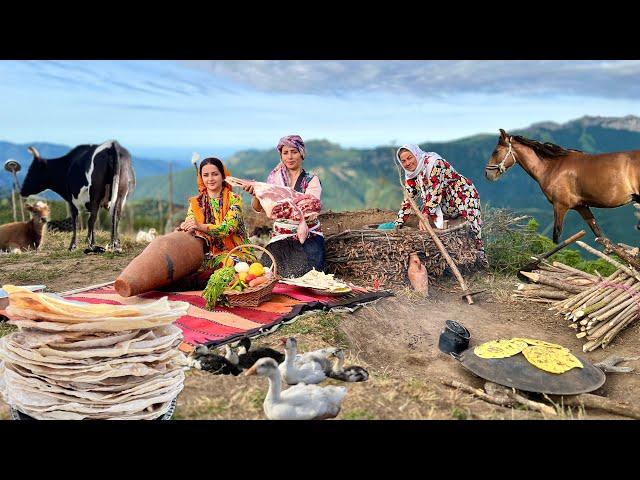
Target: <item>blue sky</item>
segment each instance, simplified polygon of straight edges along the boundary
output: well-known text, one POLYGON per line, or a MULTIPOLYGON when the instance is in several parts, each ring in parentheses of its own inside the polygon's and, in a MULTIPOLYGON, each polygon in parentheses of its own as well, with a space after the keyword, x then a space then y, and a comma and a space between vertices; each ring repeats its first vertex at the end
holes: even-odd
POLYGON ((563 122, 586 115, 617 116, 640 115, 640 61, 215 61, 0 61, 0 140, 22 143, 40 141, 74 145, 116 138, 136 154, 167 158, 187 156, 191 150, 224 156, 238 149, 273 147, 281 135, 299 133, 305 140, 324 138, 347 147, 368 147, 396 143, 452 140, 479 133, 497 133, 498 128, 521 128, 540 121, 563 122))

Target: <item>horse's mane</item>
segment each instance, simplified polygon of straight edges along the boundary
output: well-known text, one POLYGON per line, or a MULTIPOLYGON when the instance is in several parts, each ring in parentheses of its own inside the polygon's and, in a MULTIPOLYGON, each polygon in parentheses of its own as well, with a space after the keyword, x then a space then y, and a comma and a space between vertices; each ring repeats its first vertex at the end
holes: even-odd
POLYGON ((558 145, 548 142, 543 143, 520 136, 513 136, 514 140, 533 149, 537 154, 553 158, 568 155, 573 152, 582 152, 581 150, 571 149, 567 149, 558 145))

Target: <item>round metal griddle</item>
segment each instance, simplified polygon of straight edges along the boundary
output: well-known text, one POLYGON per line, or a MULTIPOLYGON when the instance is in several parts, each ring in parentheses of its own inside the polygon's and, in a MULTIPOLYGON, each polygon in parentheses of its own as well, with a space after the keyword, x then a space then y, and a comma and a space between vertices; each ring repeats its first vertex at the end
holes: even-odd
POLYGON ((483 379, 502 385, 525 391, 558 395, 574 395, 589 392, 597 389, 604 384, 606 377, 604 373, 581 356, 575 355, 583 363, 583 368, 574 368, 562 374, 553 374, 540 369, 529 363, 521 352, 508 358, 490 359, 481 358, 474 354, 474 347, 470 347, 459 355, 451 354, 462 366, 483 379))

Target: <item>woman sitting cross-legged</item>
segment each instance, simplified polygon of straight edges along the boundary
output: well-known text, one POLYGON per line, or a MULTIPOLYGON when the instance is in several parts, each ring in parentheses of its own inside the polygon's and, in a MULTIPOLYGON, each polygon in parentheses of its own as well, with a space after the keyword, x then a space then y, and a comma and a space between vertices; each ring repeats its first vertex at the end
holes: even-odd
MULTIPOLYGON (((235 194, 224 179, 230 174, 219 158, 210 157, 204 159, 197 169, 198 195, 190 198, 188 211, 185 219, 176 230, 188 232, 202 240, 205 256, 205 261, 201 270, 180 280, 178 285, 183 289, 199 289, 204 287, 213 271, 233 248, 248 243, 246 229, 242 212, 243 204, 241 196, 235 194)), ((252 251, 248 248, 235 252, 240 259, 253 259, 252 251)), ((174 284, 173 288, 179 286, 174 284)))

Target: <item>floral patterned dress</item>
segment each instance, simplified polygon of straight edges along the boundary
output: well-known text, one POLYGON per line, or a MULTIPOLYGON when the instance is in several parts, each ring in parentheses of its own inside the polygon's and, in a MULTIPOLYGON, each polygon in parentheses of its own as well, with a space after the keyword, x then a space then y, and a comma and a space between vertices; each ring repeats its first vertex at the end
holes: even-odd
MULTIPOLYGON (((218 224, 208 224, 208 238, 201 236, 208 244, 210 255, 215 256, 227 250, 223 243, 223 238, 231 236, 235 236, 237 240, 234 243, 238 244, 243 243, 248 243, 246 228, 242 212, 243 206, 242 197, 233 192, 229 196, 230 206, 225 218, 218 224)), ((210 203, 212 212, 216 218, 220 216, 222 197, 210 199, 210 203)), ((195 216, 190 205, 185 219, 195 219, 195 216)), ((195 236, 200 236, 198 231, 195 236)))
MULTIPOLYGON (((413 179, 405 180, 405 188, 411 197, 415 199, 420 194, 423 202, 422 213, 429 216, 434 222, 436 218, 436 208, 440 205, 444 218, 453 219, 463 216, 470 223, 471 229, 476 238, 477 247, 482 250, 481 229, 482 223, 481 218, 480 201, 477 189, 471 181, 460 174, 444 159, 438 159, 427 177, 426 169, 413 179)), ((406 199, 402 204, 395 223, 399 227, 404 223, 411 212, 410 202, 406 199)))

